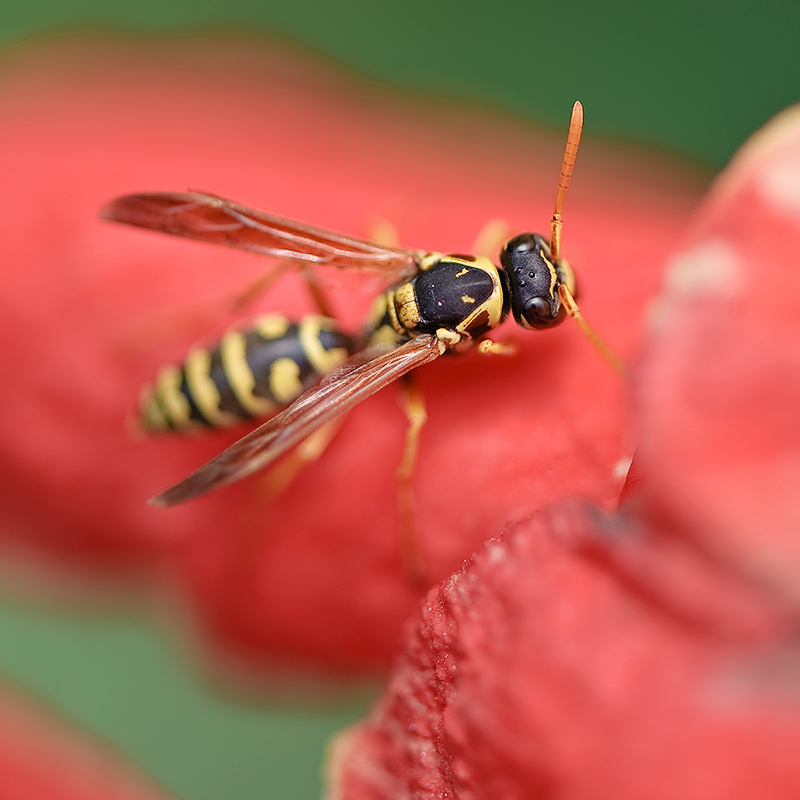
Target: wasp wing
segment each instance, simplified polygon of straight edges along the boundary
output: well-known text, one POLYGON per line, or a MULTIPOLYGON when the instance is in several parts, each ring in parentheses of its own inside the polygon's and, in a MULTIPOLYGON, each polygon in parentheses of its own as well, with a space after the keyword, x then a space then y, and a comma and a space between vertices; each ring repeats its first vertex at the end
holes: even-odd
POLYGON ((368 397, 408 372, 435 359, 444 352, 445 346, 434 335, 426 334, 364 362, 363 354, 357 354, 331 373, 317 386, 307 391, 286 409, 234 444, 183 480, 152 499, 155 505, 169 506, 184 502, 240 479, 268 465, 325 424, 348 411, 368 397))
POLYGON ((124 195, 113 200, 99 212, 102 218, 208 243, 215 244, 305 264, 317 264, 377 271, 398 279, 416 272, 422 252, 389 247, 264 213, 211 194, 198 192, 178 193, 163 192, 124 195))

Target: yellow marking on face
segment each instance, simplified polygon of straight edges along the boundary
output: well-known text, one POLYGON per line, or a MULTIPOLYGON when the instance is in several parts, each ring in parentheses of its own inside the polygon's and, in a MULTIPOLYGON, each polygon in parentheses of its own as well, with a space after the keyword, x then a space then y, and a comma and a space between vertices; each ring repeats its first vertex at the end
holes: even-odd
POLYGON ((302 391, 302 384, 300 380, 300 367, 292 358, 284 357, 276 360, 270 367, 269 384, 271 392, 277 401, 282 404, 287 404, 296 398, 302 391))
POLYGON ((220 409, 221 397, 217 386, 210 376, 211 362, 211 354, 206 350, 198 348, 191 350, 186 360, 185 367, 186 382, 194 402, 203 416, 210 424, 221 427, 230 425, 237 421, 237 417, 220 409))
POLYGON ((246 411, 254 416, 262 416, 267 414, 275 407, 269 400, 254 395, 255 379, 251 370, 246 361, 246 342, 244 334, 238 331, 229 331, 223 337, 220 344, 220 352, 222 365, 229 383, 237 399, 246 411))
POLYGON ((555 267, 549 259, 543 256, 545 263, 546 264, 550 274, 550 288, 549 293, 551 297, 555 297, 556 287, 558 280, 558 275, 555 267))
POLYGON ((466 304, 473 304, 477 301, 473 297, 466 295, 462 295, 461 297, 461 301, 466 304))
POLYGON ((139 409, 140 407, 140 421, 145 430, 150 431, 159 431, 168 428, 168 421, 154 392, 154 387, 148 385, 143 388, 140 398, 139 409))
POLYGON ((253 327, 258 334, 267 339, 276 339, 282 337, 287 331, 290 325, 289 321, 285 316, 278 314, 265 314, 257 318, 253 327))
POLYGON ((559 267, 564 276, 564 283, 571 294, 575 295, 576 291, 576 279, 574 271, 571 266, 563 257, 559 262, 559 267))
POLYGON ((302 349, 315 371, 321 375, 326 374, 347 358, 348 352, 346 348, 342 347, 326 349, 320 339, 320 333, 324 330, 328 331, 333 330, 330 321, 323 317, 315 316, 308 316, 302 320, 299 329, 299 338, 302 349))
POLYGON ((163 369, 158 377, 155 392, 163 407, 165 415, 177 429, 190 427, 191 423, 190 417, 191 407, 187 398, 180 389, 182 381, 182 372, 178 367, 173 365, 163 369))
POLYGON ((464 269, 463 269, 455 275, 455 278, 459 278, 464 276, 464 275, 468 274, 469 270, 469 269, 465 267, 464 269))

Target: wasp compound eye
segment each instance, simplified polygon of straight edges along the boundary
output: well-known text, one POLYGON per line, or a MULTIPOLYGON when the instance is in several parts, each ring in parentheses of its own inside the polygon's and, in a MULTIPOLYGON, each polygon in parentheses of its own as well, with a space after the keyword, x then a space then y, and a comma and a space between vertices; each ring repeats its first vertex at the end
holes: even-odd
POLYGON ((527 326, 533 328, 539 329, 551 327, 560 323, 564 316, 564 308, 557 302, 549 302, 543 298, 539 297, 534 297, 527 302, 522 311, 522 315, 527 326))
POLYGON ((522 327, 539 329, 551 327, 560 323, 565 315, 558 296, 558 286, 562 278, 550 258, 550 249, 547 240, 539 234, 525 233, 512 238, 504 247, 500 256, 501 263, 507 274, 511 297, 511 309, 516 320, 522 327))

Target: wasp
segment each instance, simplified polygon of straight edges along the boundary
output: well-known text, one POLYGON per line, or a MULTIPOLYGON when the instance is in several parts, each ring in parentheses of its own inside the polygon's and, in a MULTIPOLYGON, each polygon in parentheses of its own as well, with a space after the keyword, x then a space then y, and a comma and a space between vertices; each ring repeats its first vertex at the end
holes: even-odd
POLYGON ((308 315, 296 323, 281 314, 262 314, 247 328, 235 327, 225 333, 217 345, 209 349, 197 347, 191 351, 182 365, 171 365, 163 369, 152 386, 146 386, 140 401, 140 423, 146 432, 195 430, 204 427, 226 427, 241 421, 268 417, 289 404, 358 349, 359 341, 339 329, 334 320, 317 315, 308 315))
POLYGON ((100 212, 103 218, 208 243, 244 250, 292 263, 302 271, 315 265, 379 272, 392 285, 377 299, 374 311, 361 336, 349 338, 329 322, 316 324, 315 333, 302 343, 299 331, 305 323, 266 336, 248 365, 243 387, 237 392, 235 363, 244 364, 249 334, 239 334, 239 358, 226 357, 225 337, 218 349, 190 357, 182 368, 163 373, 146 407, 150 422, 180 428, 179 420, 217 424, 224 416, 255 416, 285 405, 279 412, 177 484, 150 500, 162 507, 182 503, 265 468, 314 433, 390 383, 447 353, 460 353, 476 345, 486 352, 502 349, 486 337, 511 314, 522 329, 549 329, 571 316, 610 361, 616 359, 583 318, 575 301, 576 281, 572 268, 561 256, 562 208, 576 158, 583 122, 582 105, 574 103, 549 238, 533 233, 517 234, 502 246, 499 267, 485 256, 449 255, 382 245, 260 212, 211 194, 197 192, 131 194, 114 199, 100 212), (277 382, 283 392, 269 385, 278 362, 292 378, 277 382), (316 366, 308 356, 309 349, 327 354, 316 366), (183 406, 178 416, 164 408, 183 406), (251 365, 261 358, 261 372, 251 365), (303 389, 324 374, 316 385, 303 389))

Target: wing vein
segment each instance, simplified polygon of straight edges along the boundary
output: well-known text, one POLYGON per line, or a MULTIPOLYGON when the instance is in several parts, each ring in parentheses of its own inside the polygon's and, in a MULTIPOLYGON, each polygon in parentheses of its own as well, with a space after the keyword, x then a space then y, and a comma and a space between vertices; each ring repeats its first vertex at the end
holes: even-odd
POLYGON ((289 407, 234 444, 183 480, 150 500, 156 505, 169 506, 184 502, 238 480, 267 466, 326 423, 347 412, 368 397, 408 372, 439 357, 446 347, 435 335, 427 334, 405 343, 365 362, 363 354, 358 354, 330 374, 317 386, 307 391, 289 407))

